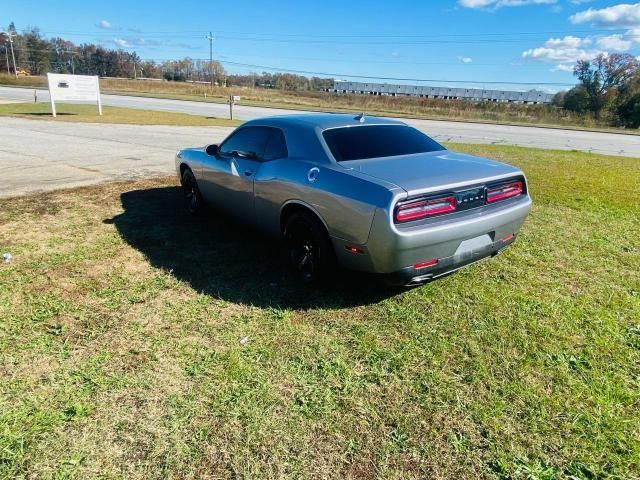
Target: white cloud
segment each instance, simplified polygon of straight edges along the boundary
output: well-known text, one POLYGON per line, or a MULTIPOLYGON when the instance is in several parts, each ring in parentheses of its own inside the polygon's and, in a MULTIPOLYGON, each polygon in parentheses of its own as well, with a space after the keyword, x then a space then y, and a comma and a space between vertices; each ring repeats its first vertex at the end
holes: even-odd
POLYGON ((630 49, 633 42, 620 34, 614 34, 607 36, 599 37, 596 42, 598 47, 604 50, 625 51, 630 49))
POLYGON ((606 36, 592 36, 582 37, 566 36, 562 38, 549 38, 542 47, 528 49, 522 53, 522 57, 526 60, 557 64, 551 71, 572 71, 574 63, 580 60, 591 60, 601 53, 606 55, 610 52, 619 52, 628 51, 636 44, 640 44, 640 29, 633 29, 624 34, 614 34, 606 36))
POLYGON ((576 48, 588 45, 592 43, 591 38, 582 38, 571 36, 566 36, 562 38, 551 38, 544 43, 545 47, 556 48, 576 48))
POLYGON ((191 49, 195 47, 182 43, 175 43, 170 40, 148 39, 140 37, 117 37, 106 41, 120 48, 125 49, 131 49, 144 47, 147 48, 172 48, 191 49))
POLYGON ((578 60, 589 60, 601 53, 607 53, 596 50, 588 50, 577 48, 557 48, 539 47, 524 51, 522 55, 523 58, 529 60, 554 63, 561 63, 574 62, 578 60))
POLYGON ((633 28, 629 30, 622 36, 626 39, 636 44, 640 44, 640 28, 633 28))
POLYGON ((101 20, 97 25, 99 28, 104 29, 110 29, 112 28, 112 24, 109 21, 105 20, 101 20))
POLYGON ((114 44, 119 47, 122 48, 126 49, 133 48, 133 46, 131 42, 125 39, 119 38, 115 38, 113 41, 114 44))
POLYGON ((551 4, 557 3, 557 0, 459 0, 458 2, 462 7, 476 9, 487 8, 516 7, 528 5, 551 4))
POLYGON ((467 64, 469 64, 473 62, 473 59, 470 57, 459 56, 457 57, 462 63, 467 64))
POLYGON ((633 4, 620 4, 601 9, 597 9, 589 8, 590 9, 575 14, 570 17, 570 21, 575 24, 588 23, 603 27, 610 27, 619 28, 640 26, 640 2, 633 4))
POLYGON ((557 65, 551 69, 552 72, 559 71, 571 73, 573 73, 574 68, 574 64, 559 64, 557 65))
POLYGON ((583 48, 592 44, 592 39, 588 38, 582 38, 571 36, 566 36, 562 38, 551 38, 545 42, 544 46, 527 50, 521 55, 524 59, 544 62, 561 63, 574 62, 578 60, 585 60, 593 58, 600 52, 596 50, 583 48))

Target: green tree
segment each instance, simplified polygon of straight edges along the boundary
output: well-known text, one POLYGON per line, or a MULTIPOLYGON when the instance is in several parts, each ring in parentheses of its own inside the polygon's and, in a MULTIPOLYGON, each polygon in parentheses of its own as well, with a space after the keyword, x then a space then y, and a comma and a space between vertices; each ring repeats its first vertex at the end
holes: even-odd
POLYGON ((570 90, 563 95, 562 102, 562 106, 567 110, 579 113, 584 113, 590 110, 591 106, 591 101, 590 96, 585 87, 581 85, 579 85, 570 90))
POLYGON ((574 74, 579 80, 589 99, 589 110, 599 115, 607 104, 615 97, 617 90, 628 82, 631 77, 637 73, 639 67, 638 60, 630 54, 615 54, 607 55, 601 54, 591 61, 579 60, 574 69, 574 74))
POLYGON ((632 128, 640 128, 640 73, 636 75, 622 87, 621 87, 615 112, 618 124, 625 127, 632 128))
POLYGON ((631 128, 640 128, 640 93, 636 93, 627 97, 618 104, 616 111, 619 125, 631 128))
POLYGON ((568 92, 566 91, 560 91, 554 95, 552 102, 552 106, 553 105, 557 107, 564 107, 565 99, 566 96, 568 92))

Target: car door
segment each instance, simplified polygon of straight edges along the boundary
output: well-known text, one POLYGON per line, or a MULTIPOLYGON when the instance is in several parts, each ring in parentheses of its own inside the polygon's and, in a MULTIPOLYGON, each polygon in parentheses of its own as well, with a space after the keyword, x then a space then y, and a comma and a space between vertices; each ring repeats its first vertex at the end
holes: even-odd
POLYGON ((254 196, 254 179, 261 163, 266 143, 271 129, 264 127, 246 126, 238 129, 221 145, 217 156, 209 158, 207 164, 203 169, 203 184, 201 190, 207 201, 241 220, 251 222, 255 221, 254 196))

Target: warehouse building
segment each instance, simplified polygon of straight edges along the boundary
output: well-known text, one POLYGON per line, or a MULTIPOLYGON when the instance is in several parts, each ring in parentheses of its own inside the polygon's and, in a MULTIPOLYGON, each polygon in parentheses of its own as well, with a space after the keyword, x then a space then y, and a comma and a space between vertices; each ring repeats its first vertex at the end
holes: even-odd
POLYGON ((485 101, 530 104, 548 104, 552 102, 553 94, 532 90, 524 92, 516 91, 463 88, 436 87, 408 85, 351 82, 336 80, 333 89, 327 89, 335 93, 392 96, 411 96, 425 98, 435 98, 456 100, 461 99, 480 101, 485 101))

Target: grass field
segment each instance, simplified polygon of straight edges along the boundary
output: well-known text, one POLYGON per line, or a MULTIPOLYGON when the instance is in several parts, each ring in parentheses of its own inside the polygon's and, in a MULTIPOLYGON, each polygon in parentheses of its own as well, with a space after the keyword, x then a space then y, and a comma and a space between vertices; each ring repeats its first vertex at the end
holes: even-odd
POLYGON ((629 479, 640 477, 640 164, 636 159, 509 147, 456 145, 456 149, 509 161, 527 172, 535 205, 517 243, 500 256, 423 287, 405 291, 387 290, 354 275, 340 275, 333 285, 311 290, 296 284, 278 262, 278 247, 214 214, 196 220, 183 214, 175 179, 148 180, 0 200, 0 252, 12 252, 13 261, 0 266, 0 478, 356 478, 629 479))
MULTIPOLYGON (((455 101, 401 97, 357 95, 342 95, 311 91, 292 92, 273 89, 225 88, 181 82, 156 82, 115 79, 101 79, 100 83, 102 92, 151 97, 223 103, 227 101, 229 95, 241 95, 241 104, 248 105, 339 112, 365 112, 372 115, 393 116, 405 116, 428 119, 459 120, 469 120, 482 122, 544 126, 559 126, 565 128, 590 129, 634 133, 639 131, 611 128, 604 119, 597 119, 589 115, 577 114, 551 106, 539 105, 523 105, 489 102, 455 101)), ((0 74, 0 85, 12 85, 36 87, 46 87, 46 77, 27 77, 16 79, 10 76, 0 74)))
POLYGON ((8 104, 0 104, 0 116, 7 116, 63 122, 80 122, 122 124, 153 125, 207 126, 238 126, 241 122, 233 120, 179 113, 104 106, 102 117, 98 113, 97 106, 82 104, 56 104, 57 115, 54 119, 51 114, 51 106, 47 103, 10 103, 8 104))

